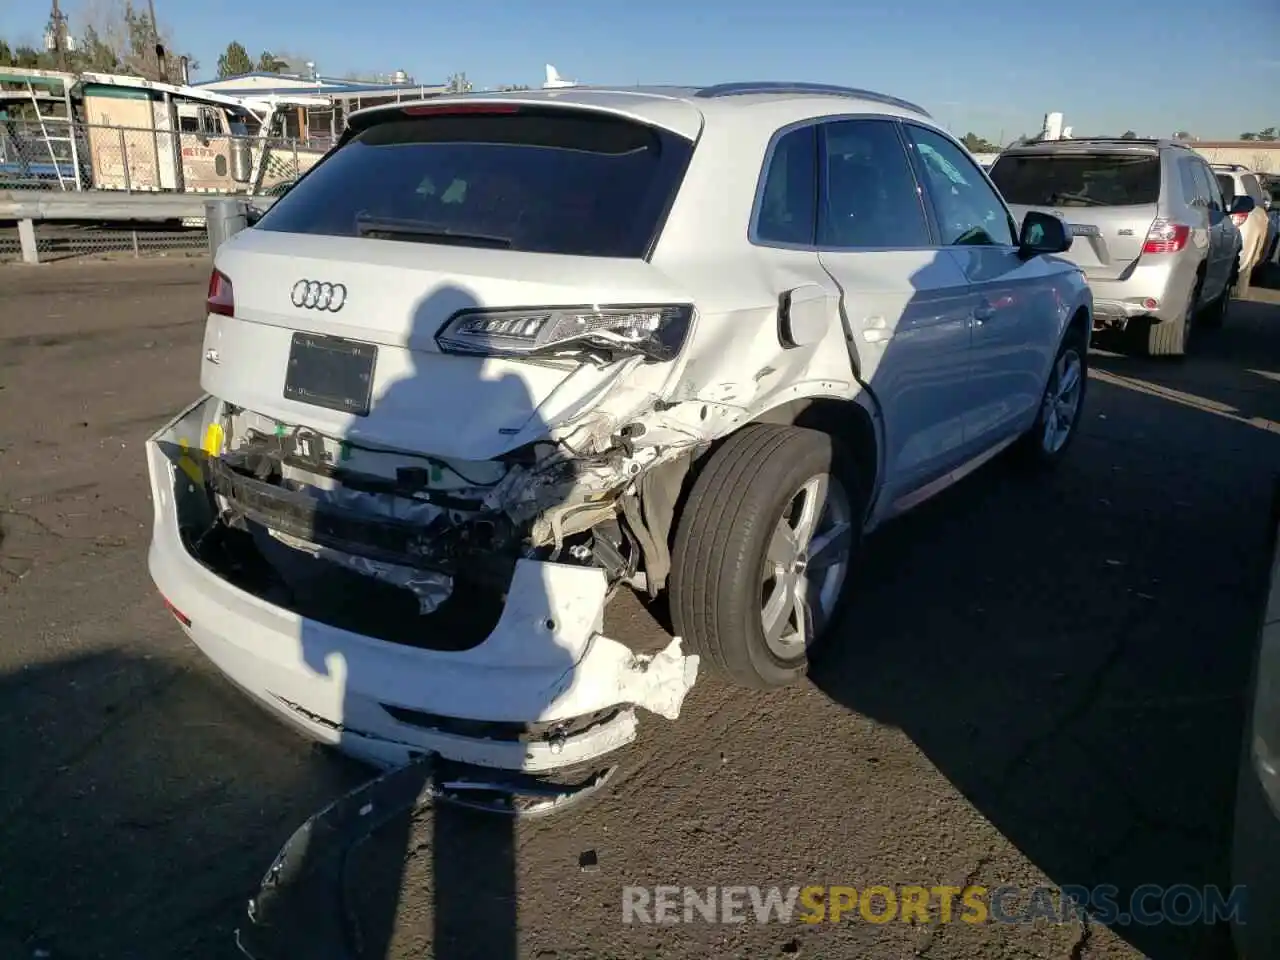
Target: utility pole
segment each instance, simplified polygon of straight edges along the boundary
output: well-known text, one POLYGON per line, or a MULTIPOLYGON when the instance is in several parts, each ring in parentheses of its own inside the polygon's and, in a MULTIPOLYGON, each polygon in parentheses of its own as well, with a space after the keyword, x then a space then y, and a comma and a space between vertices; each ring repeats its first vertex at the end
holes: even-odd
POLYGON ((168 81, 167 71, 164 62, 163 51, 158 32, 158 25, 156 17, 154 0, 148 0, 148 8, 150 21, 152 46, 156 61, 156 78, 163 81, 168 81))
POLYGON ((46 47, 49 51, 54 53, 59 70, 67 70, 66 55, 69 47, 67 27, 67 18, 61 11, 58 0, 52 0, 51 16, 46 37, 46 47))

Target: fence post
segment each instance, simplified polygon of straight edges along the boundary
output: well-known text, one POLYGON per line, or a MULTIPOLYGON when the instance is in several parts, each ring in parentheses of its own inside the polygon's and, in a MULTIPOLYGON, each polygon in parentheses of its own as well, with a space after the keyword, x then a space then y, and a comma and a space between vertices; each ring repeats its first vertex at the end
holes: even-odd
POLYGON ((23 219, 18 221, 18 233, 23 263, 34 264, 39 264, 38 249, 34 225, 34 221, 30 219, 23 219))
POLYGON ((126 193, 131 191, 131 180, 124 128, 118 128, 120 153, 126 193))
POLYGON ((248 217, 247 202, 238 198, 225 197, 207 201, 205 205, 206 215, 206 227, 211 255, 215 253, 221 244, 248 226, 248 217))

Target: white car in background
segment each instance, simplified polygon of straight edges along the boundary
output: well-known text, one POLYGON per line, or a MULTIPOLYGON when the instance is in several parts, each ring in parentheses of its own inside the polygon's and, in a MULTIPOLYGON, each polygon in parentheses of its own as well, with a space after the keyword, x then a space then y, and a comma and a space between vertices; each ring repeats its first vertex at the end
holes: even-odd
POLYGON ((1239 279, 1246 283, 1254 268, 1263 261, 1274 246, 1276 223, 1269 215, 1272 200, 1270 192, 1263 188, 1259 175, 1242 165, 1216 163, 1211 165, 1229 208, 1236 197, 1247 196, 1254 201, 1255 206, 1248 214, 1234 213, 1230 217, 1241 233, 1242 244, 1239 260, 1239 279))
POLYGON ((155 517, 149 564, 156 585, 187 634, 239 687, 308 734, 378 764, 401 765, 424 753, 493 770, 541 773, 594 764, 635 736, 637 706, 674 720, 702 662, 745 687, 775 687, 803 676, 812 646, 832 638, 848 608, 851 565, 864 532, 924 501, 1015 443, 1031 463, 1051 467, 1068 451, 1083 409, 1093 297, 1079 269, 1059 256, 1071 243, 1061 218, 1028 212, 1019 232, 1007 206, 967 151, 920 107, 881 93, 811 84, 747 83, 698 88, 568 89, 443 97, 353 113, 342 141, 251 226, 216 250, 200 376, 206 395, 147 442, 155 517), (604 605, 620 587, 669 597, 675 636, 659 650, 633 650, 604 631, 604 605))

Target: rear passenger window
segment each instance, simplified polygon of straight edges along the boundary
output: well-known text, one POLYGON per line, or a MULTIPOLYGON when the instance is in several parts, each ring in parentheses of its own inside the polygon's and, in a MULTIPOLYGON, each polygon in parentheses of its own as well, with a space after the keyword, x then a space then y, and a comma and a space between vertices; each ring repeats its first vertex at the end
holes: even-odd
POLYGON ((895 249, 929 247, 933 244, 909 160, 893 121, 849 120, 823 125, 822 154, 824 189, 819 209, 818 246, 830 248, 882 248, 895 249))
POLYGON ((760 201, 756 232, 757 239, 767 242, 810 245, 814 242, 817 193, 816 184, 816 127, 808 125, 785 134, 777 142, 769 164, 760 201))
POLYGON ((1197 164, 1189 158, 1182 158, 1177 161, 1181 191, 1185 202, 1189 205, 1198 200, 1207 200, 1203 186, 1197 176, 1197 164))
POLYGON ((1211 170, 1201 161, 1192 160, 1200 188, 1198 193, 1205 201, 1210 210, 1221 212, 1224 208, 1224 195, 1223 188, 1211 170))

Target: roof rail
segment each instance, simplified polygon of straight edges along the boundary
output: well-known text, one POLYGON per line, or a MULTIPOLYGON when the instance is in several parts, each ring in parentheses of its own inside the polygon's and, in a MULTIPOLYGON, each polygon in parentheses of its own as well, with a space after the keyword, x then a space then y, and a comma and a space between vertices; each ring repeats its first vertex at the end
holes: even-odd
POLYGON ((1167 140, 1159 138, 1146 138, 1107 136, 1092 136, 1074 137, 1052 140, 1032 141, 1039 143, 1070 143, 1074 142, 1089 143, 1109 143, 1143 145, 1150 145, 1165 142, 1177 143, 1177 141, 1167 140))
POLYGON ((929 117, 929 113, 917 104, 903 99, 869 90, 823 83, 772 81, 748 81, 723 83, 699 89, 694 96, 701 98, 716 98, 728 96, 759 94, 799 94, 844 96, 877 102, 913 112, 929 117))

